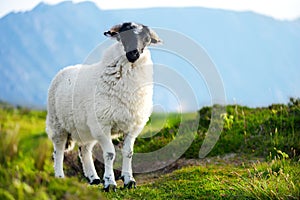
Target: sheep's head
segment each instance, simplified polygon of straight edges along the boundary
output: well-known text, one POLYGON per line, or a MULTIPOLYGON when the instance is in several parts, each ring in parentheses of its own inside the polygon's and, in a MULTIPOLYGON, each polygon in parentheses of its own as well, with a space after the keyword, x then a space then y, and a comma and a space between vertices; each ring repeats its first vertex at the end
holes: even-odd
POLYGON ((142 54, 145 47, 150 45, 151 44, 156 44, 161 42, 161 41, 156 33, 152 30, 146 26, 139 24, 131 22, 125 22, 127 23, 120 24, 112 27, 109 31, 105 32, 104 31, 104 35, 112 38, 118 39, 117 40, 122 43, 128 61, 134 63, 140 56, 140 54, 142 54))

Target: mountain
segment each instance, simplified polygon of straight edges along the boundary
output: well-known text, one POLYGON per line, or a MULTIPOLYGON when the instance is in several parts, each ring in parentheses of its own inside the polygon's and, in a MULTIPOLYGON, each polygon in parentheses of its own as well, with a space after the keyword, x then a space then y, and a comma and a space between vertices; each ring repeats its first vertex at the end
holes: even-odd
MULTIPOLYGON (((27 12, 11 13, 0 19, 0 99, 15 104, 38 107, 45 107, 46 101, 47 89, 53 76, 65 66, 84 62, 90 52, 106 39, 102 34, 113 25, 126 21, 136 21, 152 27, 158 27, 177 31, 187 36, 203 47, 215 65, 223 81, 226 94, 229 103, 235 102, 251 106, 260 106, 272 103, 286 102, 289 96, 300 96, 300 54, 300 25, 299 20, 291 21, 281 21, 251 12, 237 12, 224 10, 203 8, 160 8, 125 10, 101 10, 91 2, 74 3, 70 2, 64 2, 56 5, 40 4, 32 10, 27 12)), ((153 50, 153 61, 168 66, 184 78, 181 81, 185 81, 191 86, 200 105, 209 104, 211 100, 210 93, 206 87, 205 77, 195 76, 188 69, 192 68, 189 63, 173 55, 167 55, 167 53, 153 50)), ((176 97, 156 87, 155 102, 171 109, 176 107, 176 97)), ((193 110, 195 106, 189 106, 189 100, 185 98, 186 110, 193 110)), ((180 81, 170 79, 176 84, 180 81)), ((157 66, 156 71, 161 70, 157 66)))
POLYGON ((83 57, 88 54, 95 45, 99 43, 101 39, 98 26, 101 25, 95 20, 103 18, 100 11, 93 5, 89 3, 83 3, 79 5, 75 5, 69 2, 53 6, 49 6, 44 4, 40 4, 30 12, 9 14, 0 20, 0 40, 1 47, 0 60, 0 69, 1 73, 0 78, 1 84, 0 86, 1 94, 0 98, 13 103, 26 105, 41 106, 45 105, 47 89, 51 79, 59 68, 68 65, 82 62, 83 57))

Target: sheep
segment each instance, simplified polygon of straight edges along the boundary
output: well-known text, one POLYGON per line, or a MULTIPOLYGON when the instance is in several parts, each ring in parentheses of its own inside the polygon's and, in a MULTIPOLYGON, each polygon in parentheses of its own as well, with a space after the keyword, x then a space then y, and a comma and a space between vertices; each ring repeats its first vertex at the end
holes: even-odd
POLYGON ((48 93, 46 129, 48 136, 53 141, 54 151, 53 153, 55 177, 64 178, 63 166, 64 152, 72 149, 77 141, 79 148, 79 156, 82 163, 84 174, 88 179, 90 184, 100 184, 100 179, 97 173, 93 162, 92 151, 94 145, 98 142, 102 148, 105 167, 103 178, 104 191, 115 190, 117 185, 115 179, 113 171, 113 164, 115 157, 115 150, 111 139, 121 132, 124 136, 124 144, 122 150, 123 159, 121 176, 124 183, 124 188, 136 188, 136 182, 132 173, 132 160, 134 141, 145 125, 152 111, 152 105, 153 85, 152 81, 153 73, 153 64, 151 58, 150 52, 147 47, 151 44, 159 44, 161 41, 157 34, 150 28, 141 24, 131 22, 127 22, 112 27, 109 31, 103 33, 104 35, 117 41, 106 50, 101 61, 95 64, 70 66, 59 71, 52 81, 49 88, 48 93))

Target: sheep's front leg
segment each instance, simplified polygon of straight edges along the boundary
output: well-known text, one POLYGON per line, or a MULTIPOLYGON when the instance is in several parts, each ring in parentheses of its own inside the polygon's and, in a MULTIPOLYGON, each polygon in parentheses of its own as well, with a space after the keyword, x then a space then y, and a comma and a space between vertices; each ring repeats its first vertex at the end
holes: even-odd
POLYGON ((86 144, 79 147, 79 156, 81 160, 83 168, 84 173, 88 180, 91 185, 96 185, 100 184, 100 179, 97 174, 93 161, 92 154, 92 150, 95 144, 95 142, 91 142, 91 143, 86 144))
POLYGON ((125 138, 123 147, 122 152, 123 157, 122 172, 122 176, 121 174, 122 179, 124 182, 124 188, 135 188, 136 186, 136 182, 133 176, 132 171, 132 164, 133 148, 135 139, 136 138, 128 134, 125 138))
POLYGON ((110 189, 110 188, 115 191, 117 185, 115 181, 115 178, 113 170, 113 164, 115 157, 115 149, 113 144, 111 138, 105 135, 98 137, 98 140, 103 151, 103 156, 105 168, 104 176, 103 177, 104 185, 104 189, 107 193, 110 189))

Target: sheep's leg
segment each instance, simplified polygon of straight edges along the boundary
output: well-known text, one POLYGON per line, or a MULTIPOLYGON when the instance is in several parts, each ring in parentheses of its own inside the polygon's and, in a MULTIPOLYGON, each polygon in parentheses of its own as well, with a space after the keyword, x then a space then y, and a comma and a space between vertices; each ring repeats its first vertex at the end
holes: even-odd
POLYGON ((91 143, 86 144, 79 147, 79 156, 81 160, 83 168, 84 173, 88 180, 91 185, 96 185, 100 184, 100 179, 96 172, 95 167, 93 161, 92 154, 92 150, 95 144, 95 142, 91 142, 91 143))
POLYGON ((67 136, 63 137, 59 137, 54 139, 52 139, 54 147, 54 151, 53 155, 54 159, 54 163, 55 177, 64 178, 63 166, 64 152, 65 147, 67 139, 67 136))
POLYGON ((108 192, 110 188, 114 190, 115 190, 117 185, 115 179, 113 169, 113 164, 115 157, 115 149, 111 139, 111 127, 109 126, 100 126, 94 121, 92 120, 88 122, 93 136, 99 143, 102 149, 105 168, 104 174, 103 178, 104 190, 108 192))
POLYGON ((98 140, 103 151, 103 155, 105 168, 104 177, 103 175, 104 187, 105 191, 109 192, 109 188, 111 188, 114 190, 116 189, 116 185, 115 178, 113 170, 113 164, 115 157, 115 149, 111 139, 107 136, 105 135, 97 138, 99 138, 99 140, 98 140))
POLYGON ((134 188, 136 187, 136 183, 132 173, 132 164, 133 148, 135 139, 136 138, 130 135, 127 135, 125 138, 123 147, 122 152, 123 157, 122 172, 122 176, 121 174, 122 179, 124 182, 124 187, 127 188, 134 188))

